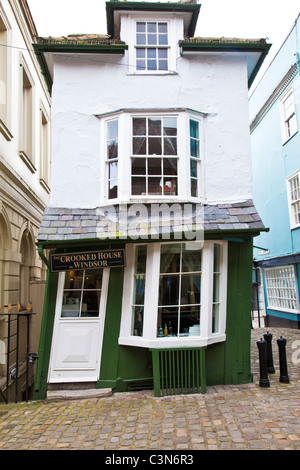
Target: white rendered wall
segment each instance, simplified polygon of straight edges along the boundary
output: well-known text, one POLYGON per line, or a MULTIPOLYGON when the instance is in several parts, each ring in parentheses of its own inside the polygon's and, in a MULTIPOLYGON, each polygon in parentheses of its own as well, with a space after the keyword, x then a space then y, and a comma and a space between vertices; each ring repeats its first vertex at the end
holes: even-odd
POLYGON ((181 57, 177 51, 177 74, 159 75, 133 75, 128 72, 128 50, 124 56, 74 56, 55 56, 52 116, 53 132, 52 189, 50 206, 78 208, 96 207, 104 203, 100 199, 100 188, 105 182, 100 170, 100 159, 105 158, 100 152, 100 130, 99 119, 94 115, 130 108, 142 109, 165 108, 189 108, 208 114, 204 121, 204 146, 201 150, 201 154, 204 159, 205 195, 207 203, 236 202, 252 198, 247 76, 246 60, 242 53, 213 53, 181 57))

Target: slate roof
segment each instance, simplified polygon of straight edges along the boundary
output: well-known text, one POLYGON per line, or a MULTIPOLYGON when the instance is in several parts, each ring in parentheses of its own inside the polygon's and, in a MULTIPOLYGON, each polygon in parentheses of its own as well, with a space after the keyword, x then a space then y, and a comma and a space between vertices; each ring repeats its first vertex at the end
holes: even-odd
POLYGON ((194 232, 199 230, 210 231, 259 231, 266 230, 251 199, 240 203, 211 205, 191 204, 167 204, 163 207, 164 203, 143 205, 135 204, 103 207, 91 209, 46 208, 37 237, 39 243, 54 241, 63 241, 68 240, 132 238, 133 231, 139 226, 139 235, 149 236, 181 233, 189 229, 194 232), (176 217, 169 217, 171 208, 175 209, 176 217), (163 213, 157 212, 158 208, 163 209, 167 209, 163 213))

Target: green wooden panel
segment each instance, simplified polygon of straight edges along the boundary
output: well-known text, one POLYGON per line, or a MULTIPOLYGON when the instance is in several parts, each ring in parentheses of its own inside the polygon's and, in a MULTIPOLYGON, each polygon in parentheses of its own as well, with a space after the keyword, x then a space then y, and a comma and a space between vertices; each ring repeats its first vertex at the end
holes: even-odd
POLYGON ((54 322, 56 301, 58 278, 58 273, 51 273, 49 269, 47 272, 47 278, 44 302, 43 315, 41 327, 40 340, 36 374, 33 398, 33 400, 41 400, 46 397, 47 389, 47 380, 50 356, 54 322))

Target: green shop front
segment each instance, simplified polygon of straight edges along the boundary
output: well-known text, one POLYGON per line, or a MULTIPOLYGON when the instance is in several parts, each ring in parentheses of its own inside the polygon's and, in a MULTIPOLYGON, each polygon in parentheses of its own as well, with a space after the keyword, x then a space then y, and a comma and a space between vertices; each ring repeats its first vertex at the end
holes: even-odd
POLYGON ((252 261, 253 238, 265 229, 251 201, 203 207, 203 223, 200 228, 193 212, 187 232, 176 221, 167 226, 153 221, 149 211, 148 223, 139 223, 139 232, 132 233, 121 222, 123 211, 119 208, 76 209, 46 208, 38 237, 38 247, 40 255, 48 267, 48 272, 34 394, 34 399, 45 399, 48 388, 79 387, 111 388, 115 392, 154 389, 155 396, 185 393, 204 393, 208 385, 246 383, 252 381, 250 362, 252 261))

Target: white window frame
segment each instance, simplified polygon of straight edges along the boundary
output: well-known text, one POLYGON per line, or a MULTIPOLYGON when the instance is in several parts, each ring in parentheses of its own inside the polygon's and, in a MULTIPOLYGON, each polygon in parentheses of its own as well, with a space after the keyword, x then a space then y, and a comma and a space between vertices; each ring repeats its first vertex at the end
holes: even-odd
MULTIPOLYGON (((101 295, 100 299, 98 315, 96 316, 85 316, 81 315, 77 316, 67 315, 63 315, 63 298, 65 283, 66 272, 60 272, 59 275, 57 294, 56 309, 56 318, 67 322, 71 322, 75 320, 81 322, 93 322, 102 320, 105 316, 105 313, 107 297, 109 280, 110 270, 109 268, 103 268, 103 273, 101 289, 101 295)), ((79 289, 78 292, 82 293, 83 289, 79 289)), ((86 270, 78 270, 83 272, 86 270)), ((81 304, 80 307, 81 310, 81 304)))
POLYGON ((50 124, 50 119, 48 114, 42 102, 40 102, 40 183, 43 188, 50 194, 50 177, 51 147, 50 124))
POLYGON ((181 109, 175 111, 171 109, 134 111, 129 109, 102 115, 98 115, 100 122, 100 141, 101 163, 101 174, 106 176, 100 188, 100 201, 104 204, 111 203, 116 204, 132 202, 140 202, 144 203, 159 202, 175 202, 191 200, 196 203, 203 202, 204 198, 204 174, 202 170, 204 159, 204 115, 200 112, 192 110, 181 109), (172 195, 168 194, 162 195, 131 195, 131 169, 132 147, 132 119, 135 117, 177 117, 177 187, 178 185, 177 195, 172 195), (118 198, 108 199, 108 187, 109 161, 107 158, 107 142, 106 138, 107 126, 107 122, 118 119, 118 127, 119 131, 118 140, 118 198), (190 172, 190 136, 189 125, 190 119, 195 120, 199 122, 200 137, 200 156, 198 164, 198 197, 191 197, 190 172))
MULTIPOLYGON (((162 194, 154 194, 154 198, 161 198, 170 197, 170 195, 177 197, 178 195, 178 189, 179 179, 178 175, 179 167, 178 139, 178 115, 168 114, 153 114, 149 115, 145 114, 146 115, 132 116, 131 121, 131 141, 130 170, 131 185, 130 196, 139 198, 145 196, 149 198, 152 197, 151 193, 149 191, 149 182, 151 178, 151 175, 149 175, 147 169, 148 165, 146 164, 146 175, 137 176, 133 175, 131 170, 132 164, 133 159, 144 159, 147 161, 152 158, 156 158, 160 160, 161 166, 161 173, 156 177, 161 179, 162 194), (172 118, 176 118, 176 143, 177 151, 176 155, 163 155, 163 150, 161 155, 154 155, 148 154, 147 149, 145 154, 141 155, 135 154, 133 152, 133 141, 134 137, 133 130, 133 122, 134 118, 146 119, 146 135, 141 137, 145 138, 147 143, 149 138, 148 127, 148 118, 157 118, 161 119, 162 124, 164 119, 172 118), (169 193, 164 190, 163 185, 163 181, 165 177, 163 173, 163 160, 168 158, 172 159, 177 160, 177 172, 174 178, 177 182, 176 184, 177 194, 169 193), (132 180, 134 177, 141 178, 145 177, 145 193, 134 195, 133 192, 132 180)), ((164 135, 162 134, 158 137, 160 137, 163 145, 164 135)), ((170 175, 168 179, 172 178, 170 175)))
POLYGON ((279 98, 280 110, 281 123, 282 139, 283 144, 293 137, 297 132, 297 119, 294 98, 293 85, 291 84, 283 93, 279 98), (290 97, 292 99, 291 104, 288 114, 286 111, 285 104, 290 97), (292 118, 296 119, 295 120, 295 125, 294 129, 290 129, 289 124, 292 118))
POLYGON ((34 103, 35 85, 28 66, 22 53, 20 55, 20 143, 19 154, 21 158, 33 174, 36 172, 35 153, 35 128, 34 124, 35 120, 35 110, 34 103))
POLYGON ((268 305, 268 309, 273 310, 296 314, 300 313, 299 306, 299 295, 297 285, 297 279, 294 265, 288 265, 284 266, 268 268, 265 268, 264 273, 265 286, 268 305))
POLYGON ((0 3, 0 43, 2 44, 0 52, 0 61, 1 65, 0 72, 0 132, 7 141, 11 141, 13 137, 11 133, 11 128, 12 124, 11 120, 12 108, 11 110, 12 102, 12 74, 11 70, 12 54, 11 42, 12 30, 10 23, 1 2, 0 3))
POLYGON ((290 222, 290 228, 293 229, 300 227, 300 169, 287 178, 287 190, 289 210, 290 222), (297 187, 298 189, 297 194, 292 194, 295 193, 294 181, 297 180, 297 187), (291 188, 293 184, 293 189, 291 188))
POLYGON ((126 42, 128 42, 129 50, 129 61, 128 74, 147 75, 159 75, 172 74, 176 73, 176 50, 178 41, 176 41, 175 30, 176 30, 175 21, 176 19, 174 15, 170 15, 147 12, 142 13, 130 14, 128 18, 128 27, 130 32, 126 42), (137 70, 136 63, 136 22, 163 22, 168 24, 168 45, 163 47, 168 49, 168 70, 137 70))
POLYGON ((200 323, 200 336, 176 337, 169 337, 161 338, 157 337, 157 320, 160 258, 160 248, 163 243, 152 243, 147 245, 146 284, 145 283, 144 313, 143 336, 134 336, 132 332, 132 309, 134 286, 134 269, 136 244, 126 244, 126 256, 127 264, 125 269, 122 306, 122 315, 119 342, 119 344, 133 346, 149 348, 190 347, 198 347, 219 342, 225 341, 226 337, 226 311, 227 289, 227 256, 228 246, 226 241, 213 240, 204 242, 202 250, 201 306, 200 323), (213 290, 213 262, 214 244, 219 244, 221 248, 220 300, 219 321, 218 331, 214 332, 212 330, 213 290))

